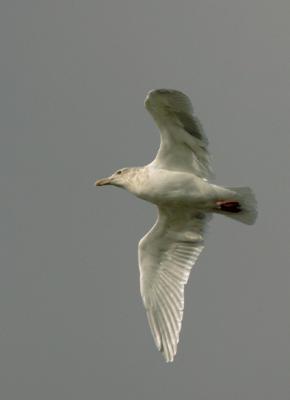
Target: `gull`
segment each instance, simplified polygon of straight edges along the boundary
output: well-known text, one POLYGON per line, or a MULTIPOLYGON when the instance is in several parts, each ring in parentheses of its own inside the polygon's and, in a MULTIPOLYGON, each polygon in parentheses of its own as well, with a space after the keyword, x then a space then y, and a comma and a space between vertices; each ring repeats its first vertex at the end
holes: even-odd
POLYGON ((204 247, 204 235, 206 226, 213 213, 222 214, 249 225, 254 224, 257 214, 255 196, 249 187, 225 187, 216 185, 210 182, 213 178, 208 149, 208 141, 197 118, 195 117, 190 99, 182 92, 170 89, 158 89, 149 92, 145 100, 145 107, 152 116, 160 131, 160 147, 154 160, 146 166, 119 169, 109 177, 95 181, 95 186, 113 185, 127 190, 136 196, 157 206, 158 212, 157 220, 152 228, 140 241, 138 247, 138 258, 140 274, 140 291, 155 344, 167 362, 172 362, 177 352, 184 307, 184 287, 187 282, 192 268, 204 247))

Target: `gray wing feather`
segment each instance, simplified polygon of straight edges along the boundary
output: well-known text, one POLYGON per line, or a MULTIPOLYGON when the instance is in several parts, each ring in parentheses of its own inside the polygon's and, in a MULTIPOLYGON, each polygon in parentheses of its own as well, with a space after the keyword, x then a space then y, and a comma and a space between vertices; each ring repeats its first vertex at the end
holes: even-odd
POLYGON ((146 310, 148 320, 155 343, 164 356, 166 361, 173 361, 177 348, 183 315, 184 303, 184 287, 188 280, 192 268, 203 248, 203 233, 208 217, 202 213, 194 213, 188 210, 170 210, 163 208, 159 208, 159 216, 155 225, 139 243, 139 261, 141 294, 146 310))
POLYGON ((145 106, 154 119, 160 130, 161 140, 160 147, 153 163, 160 168, 193 173, 205 179, 213 178, 208 149, 208 141, 197 118, 193 114, 193 109, 189 98, 181 92, 173 90, 159 89, 149 93, 145 101, 145 106))

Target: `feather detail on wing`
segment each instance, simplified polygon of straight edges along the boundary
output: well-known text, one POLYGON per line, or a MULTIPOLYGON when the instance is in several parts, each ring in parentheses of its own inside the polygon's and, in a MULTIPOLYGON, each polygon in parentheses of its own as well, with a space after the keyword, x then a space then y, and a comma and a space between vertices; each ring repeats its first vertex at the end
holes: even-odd
POLYGON ((139 261, 141 294, 154 340, 157 347, 163 354, 167 362, 172 361, 176 353, 182 321, 184 305, 184 287, 188 280, 191 269, 204 247, 203 242, 203 234, 206 222, 208 218, 204 213, 187 210, 171 210, 164 208, 159 208, 159 215, 154 227, 139 241, 139 261))
POLYGON ((193 114, 193 109, 189 98, 181 92, 175 90, 163 89, 153 91, 149 92, 145 100, 145 106, 154 119, 160 130, 161 141, 159 150, 153 163, 160 168, 188 172, 192 172, 205 179, 211 178, 213 174, 210 165, 210 158, 208 150, 208 141, 197 118, 193 114))

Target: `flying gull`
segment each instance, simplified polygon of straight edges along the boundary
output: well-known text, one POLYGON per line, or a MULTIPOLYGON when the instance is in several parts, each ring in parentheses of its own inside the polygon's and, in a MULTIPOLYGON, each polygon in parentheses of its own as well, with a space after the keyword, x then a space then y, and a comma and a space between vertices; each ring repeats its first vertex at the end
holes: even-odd
POLYGON ((250 188, 246 187, 231 188, 219 186, 211 183, 212 173, 208 150, 208 141, 197 118, 193 114, 193 109, 190 99, 180 91, 167 89, 157 89, 149 92, 145 100, 145 106, 160 130, 160 147, 154 160, 146 166, 119 169, 109 177, 95 181, 96 186, 112 185, 126 189, 138 197, 156 205, 158 209, 158 218, 151 230, 139 241, 138 252, 141 294, 156 347, 162 352, 167 363, 173 360, 176 355, 184 309, 184 287, 188 280, 191 269, 204 247, 204 234, 206 225, 213 213, 222 214, 249 225, 254 223, 257 215, 255 198, 250 188))

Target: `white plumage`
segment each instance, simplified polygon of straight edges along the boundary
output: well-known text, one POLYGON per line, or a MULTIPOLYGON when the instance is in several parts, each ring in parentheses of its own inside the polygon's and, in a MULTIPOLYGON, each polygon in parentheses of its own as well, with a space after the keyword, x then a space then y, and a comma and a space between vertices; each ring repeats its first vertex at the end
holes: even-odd
POLYGON ((198 120, 194 117, 191 102, 187 96, 176 90, 161 89, 149 92, 145 100, 145 106, 159 127, 161 139, 160 146, 156 157, 149 165, 142 167, 125 168, 117 171, 111 176, 97 181, 95 185, 100 186, 109 184, 125 188, 137 196, 158 206, 158 218, 154 226, 139 242, 139 261, 141 294, 156 347, 163 353, 166 361, 173 361, 177 349, 184 308, 184 287, 188 280, 191 269, 204 247, 204 233, 206 224, 214 212, 226 215, 247 224, 253 224, 257 216, 255 199, 250 188, 226 188, 209 183, 212 173, 209 160, 208 143, 198 120))

